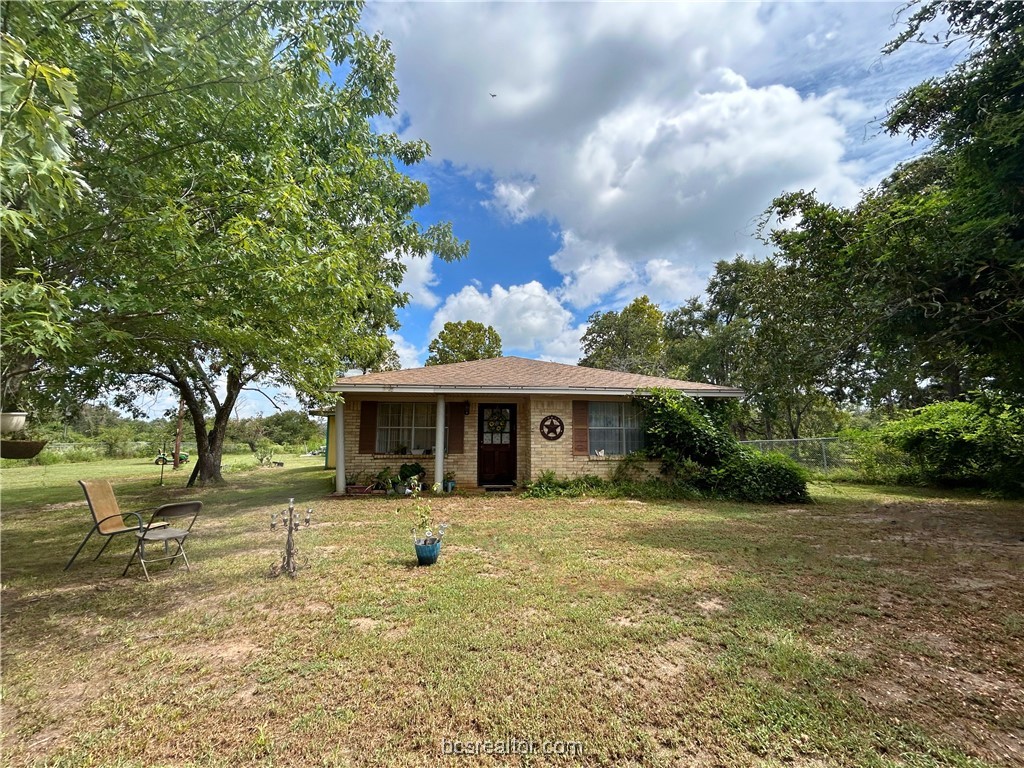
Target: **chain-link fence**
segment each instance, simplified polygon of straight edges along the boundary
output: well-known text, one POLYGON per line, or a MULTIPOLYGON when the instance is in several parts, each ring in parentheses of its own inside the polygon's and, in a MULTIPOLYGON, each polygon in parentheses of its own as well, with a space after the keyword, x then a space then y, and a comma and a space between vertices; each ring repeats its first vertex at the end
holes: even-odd
POLYGON ((826 472, 857 467, 856 444, 833 436, 831 438, 811 438, 776 440, 760 440, 742 441, 742 444, 763 452, 775 452, 784 454, 807 468, 826 472))
POLYGON ((920 477, 920 469, 908 455, 896 449, 886 446, 876 439, 855 440, 833 437, 781 440, 757 440, 745 441, 741 443, 762 452, 777 452, 787 456, 813 472, 833 476, 840 475, 845 477, 873 482, 887 482, 898 483, 913 482, 920 477))

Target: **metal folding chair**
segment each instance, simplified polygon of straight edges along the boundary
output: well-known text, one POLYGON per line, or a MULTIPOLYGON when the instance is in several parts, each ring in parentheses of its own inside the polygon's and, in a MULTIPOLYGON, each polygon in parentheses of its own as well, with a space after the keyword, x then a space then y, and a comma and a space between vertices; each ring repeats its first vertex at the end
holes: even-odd
POLYGON ((133 532, 137 533, 143 529, 142 513, 154 509, 153 507, 127 512, 121 512, 110 482, 106 480, 79 481, 94 519, 94 525, 64 568, 67 571, 95 532, 106 538, 106 542, 93 559, 98 559, 113 537, 119 534, 133 532))
POLYGON ((147 565, 156 562, 169 560, 171 566, 180 555, 185 562, 186 568, 190 573, 190 564, 183 546, 203 505, 199 500, 167 504, 158 508, 144 528, 136 532, 137 544, 132 556, 126 566, 122 575, 126 575, 137 554, 147 581, 150 581, 147 565), (147 556, 146 545, 163 543, 163 555, 156 557, 147 556), (173 554, 168 550, 171 542, 175 542, 176 548, 173 554), (177 527, 184 525, 187 520, 187 527, 177 527))

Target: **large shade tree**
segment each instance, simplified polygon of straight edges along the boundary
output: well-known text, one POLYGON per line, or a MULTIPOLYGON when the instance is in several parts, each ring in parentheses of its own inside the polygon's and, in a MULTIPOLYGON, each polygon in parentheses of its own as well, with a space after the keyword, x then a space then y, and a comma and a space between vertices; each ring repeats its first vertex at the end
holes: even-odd
POLYGON ((966 45, 966 54, 948 73, 915 86, 894 100, 885 124, 886 130, 933 142, 924 153, 902 165, 850 210, 836 209, 806 193, 786 194, 774 202, 770 213, 786 222, 770 236, 779 260, 799 273, 792 287, 793 294, 844 296, 845 313, 836 325, 857 332, 872 379, 870 390, 874 398, 891 397, 910 405, 922 394, 953 399, 983 385, 1024 395, 1024 55, 1024 3, 935 0, 910 4, 906 28, 887 48, 888 53, 915 43, 966 45), (946 32, 932 31, 944 19, 946 32))
POLYGON ((430 342, 428 349, 430 353, 424 364, 428 365, 437 365, 502 357, 502 344, 500 336, 494 327, 471 320, 466 321, 449 321, 445 323, 437 337, 430 342))
POLYGON ((226 2, 216 4, 128 2, 6 2, 2 4, 4 40, 24 61, 4 60, 4 80, 20 66, 24 82, 33 62, 45 62, 60 74, 24 87, 25 99, 45 102, 57 116, 40 127, 28 119, 7 123, 20 104, 4 87, 4 119, 24 146, 37 134, 57 137, 51 171, 61 184, 43 189, 43 206, 21 161, 4 153, 3 264, 5 316, 21 315, 16 290, 46 310, 33 330, 49 341, 25 349, 19 373, 6 395, 23 398, 28 390, 46 403, 111 391, 126 397, 169 387, 183 399, 197 432, 200 480, 217 481, 228 418, 242 390, 267 383, 294 387, 308 401, 318 397, 350 360, 376 360, 389 351, 385 331, 396 323, 403 254, 460 258, 467 250, 444 224, 421 229, 410 213, 428 200, 426 187, 402 174, 399 165, 421 162, 430 148, 373 130, 371 119, 395 112, 394 62, 387 40, 365 33, 359 25, 359 3, 226 2))
POLYGON ((664 317, 659 307, 645 295, 635 299, 620 311, 595 312, 588 319, 588 326, 581 340, 582 358, 578 361, 581 366, 652 375, 661 375, 665 374, 664 341, 664 317))

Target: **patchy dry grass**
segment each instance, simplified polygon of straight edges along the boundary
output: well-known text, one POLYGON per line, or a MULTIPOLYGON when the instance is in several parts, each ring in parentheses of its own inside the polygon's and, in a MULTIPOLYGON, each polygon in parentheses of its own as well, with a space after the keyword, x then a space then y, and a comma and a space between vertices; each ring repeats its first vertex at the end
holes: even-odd
MULTIPOLYGON (((313 467, 233 474, 228 487, 199 491, 207 506, 190 548, 194 572, 160 570, 152 583, 118 577, 130 542, 113 543, 101 559, 60 571, 86 529, 87 510, 74 493, 3 493, 3 760, 10 765, 82 766, 221 765, 435 765, 443 762, 441 739, 469 742, 509 739, 578 742, 584 753, 571 759, 538 755, 446 758, 456 765, 579 763, 589 765, 965 766, 1024 763, 1024 598, 1021 593, 1024 515, 1021 505, 918 493, 818 485, 815 506, 778 508, 720 503, 648 503, 591 499, 547 501, 485 496, 433 500, 434 514, 454 523, 437 566, 416 569, 408 532, 414 516, 408 502, 376 498, 327 500, 328 474, 313 467), (314 526, 297 534, 304 567, 296 580, 267 578, 284 536, 268 531, 268 517, 290 496, 314 502, 314 526)), ((116 487, 138 505, 191 494, 136 481, 116 487)))

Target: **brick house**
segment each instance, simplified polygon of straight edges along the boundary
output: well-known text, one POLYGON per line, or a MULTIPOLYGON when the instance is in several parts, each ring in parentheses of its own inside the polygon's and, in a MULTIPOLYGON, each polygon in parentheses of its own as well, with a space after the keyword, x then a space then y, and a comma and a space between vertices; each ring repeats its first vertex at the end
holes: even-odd
POLYGON ((588 474, 608 477, 620 457, 642 446, 642 430, 631 398, 636 391, 655 388, 674 389, 696 397, 740 397, 743 391, 735 388, 512 357, 499 358, 339 378, 331 390, 342 396, 333 414, 328 415, 327 467, 336 469, 336 492, 345 493, 347 477, 374 475, 387 466, 396 472, 401 463, 418 462, 427 470, 426 481, 432 484, 451 471, 459 487, 509 487, 522 484, 551 469, 559 478, 588 474))

